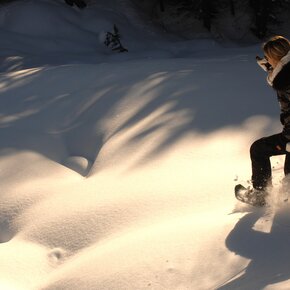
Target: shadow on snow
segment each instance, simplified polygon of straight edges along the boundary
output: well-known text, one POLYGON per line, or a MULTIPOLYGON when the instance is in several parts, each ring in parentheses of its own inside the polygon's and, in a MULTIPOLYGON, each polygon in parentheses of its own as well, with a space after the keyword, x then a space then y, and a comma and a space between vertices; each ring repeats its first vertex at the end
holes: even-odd
POLYGON ((251 116, 262 114, 271 116, 275 114, 275 97, 264 102, 266 96, 272 93, 255 70, 256 64, 237 59, 234 64, 228 60, 203 63, 188 59, 173 59, 153 61, 129 62, 125 64, 73 65, 48 68, 43 68, 38 71, 22 71, 2 76, 0 84, 2 90, 0 102, 0 154, 5 155, 14 150, 30 150, 35 151, 59 163, 67 156, 82 156, 94 163, 100 151, 109 139, 122 132, 168 105, 164 111, 156 117, 157 121, 131 137, 128 144, 150 138, 150 134, 169 125, 169 133, 146 155, 145 160, 149 161, 153 157, 164 152, 181 137, 188 132, 197 132, 201 134, 207 134, 224 127, 239 125, 251 116), (103 120, 116 118, 116 108, 127 105, 131 111, 131 115, 109 131, 103 129, 103 120), (177 126, 173 126, 181 118, 185 119, 177 126), (134 103, 141 101, 141 105, 135 107, 134 103), (249 69, 253 69, 253 74, 247 74, 249 69), (129 96, 133 101, 125 103, 129 96), (166 116, 162 122, 158 122, 162 117, 166 116), (253 86, 259 87, 253 91, 253 86), (260 92, 257 96, 256 91, 260 92))
POLYGON ((289 251, 290 235, 289 237, 290 226, 289 205, 286 210, 281 210, 276 212, 273 221, 272 227, 270 233, 261 232, 253 229, 254 224, 264 215, 264 210, 259 210, 249 213, 242 217, 228 236, 226 240, 226 244, 227 248, 236 254, 251 260, 246 268, 244 273, 237 277, 232 279, 224 285, 216 289, 219 290, 252 289, 263 289, 268 285, 284 281, 290 279, 290 255, 289 251))

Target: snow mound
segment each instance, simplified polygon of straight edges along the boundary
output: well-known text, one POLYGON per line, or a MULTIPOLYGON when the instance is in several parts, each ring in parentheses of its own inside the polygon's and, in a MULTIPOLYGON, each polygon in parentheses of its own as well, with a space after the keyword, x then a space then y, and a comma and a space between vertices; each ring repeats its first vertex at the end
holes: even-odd
POLYGON ((63 163, 63 165, 75 171, 83 176, 87 176, 87 175, 89 172, 92 165, 92 162, 85 158, 86 157, 78 156, 69 156, 63 163))

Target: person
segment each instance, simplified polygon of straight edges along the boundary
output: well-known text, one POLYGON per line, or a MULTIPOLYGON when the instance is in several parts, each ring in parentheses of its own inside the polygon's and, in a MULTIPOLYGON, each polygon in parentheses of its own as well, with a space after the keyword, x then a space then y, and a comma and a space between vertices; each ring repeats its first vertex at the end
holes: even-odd
POLYGON ((286 38, 282 36, 275 36, 270 38, 267 42, 263 44, 264 58, 256 57, 258 63, 264 70, 268 72, 267 79, 268 83, 276 92, 281 111, 280 120, 283 126, 282 132, 268 137, 264 137, 255 141, 250 148, 250 155, 252 167, 252 179, 251 179, 253 187, 251 190, 253 194, 265 197, 267 194, 267 187, 272 185, 271 181, 272 177, 270 157, 273 156, 285 154, 284 173, 286 175, 290 174, 290 41, 286 38))

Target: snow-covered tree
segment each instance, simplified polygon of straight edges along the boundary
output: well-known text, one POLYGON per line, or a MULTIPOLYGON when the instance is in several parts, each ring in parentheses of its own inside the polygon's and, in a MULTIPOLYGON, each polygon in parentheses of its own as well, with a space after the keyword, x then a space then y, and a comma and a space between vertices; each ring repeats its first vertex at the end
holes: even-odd
POLYGON ((121 36, 119 32, 119 30, 116 25, 114 25, 113 30, 113 32, 107 32, 106 34, 106 38, 104 42, 104 44, 110 48, 114 51, 123 52, 127 52, 129 51, 125 48, 123 46, 121 43, 121 39, 120 41, 121 36))

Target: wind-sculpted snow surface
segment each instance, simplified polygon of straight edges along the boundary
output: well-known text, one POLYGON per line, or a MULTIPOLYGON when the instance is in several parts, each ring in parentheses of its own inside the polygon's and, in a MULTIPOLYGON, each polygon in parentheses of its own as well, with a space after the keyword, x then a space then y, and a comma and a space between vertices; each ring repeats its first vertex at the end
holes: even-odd
POLYGON ((251 139, 267 130, 273 130, 273 121, 267 117, 251 117, 251 110, 229 111, 225 117, 224 101, 231 107, 243 105, 242 95, 251 93, 251 88, 235 89, 252 80, 252 76, 239 80, 231 76, 233 66, 237 74, 252 66, 236 57, 236 61, 224 59, 222 69, 215 64, 222 60, 200 61, 192 59, 125 63, 121 65, 76 65, 35 69, 5 74, 1 77, 1 190, 1 253, 6 256, 1 261, 1 280, 5 287, 25 289, 144 289, 150 287, 157 289, 208 289, 219 285, 246 267, 251 257, 241 254, 235 255, 236 251, 226 244, 227 235, 235 225, 238 214, 230 215, 235 202, 232 195, 235 173, 248 175, 247 150, 251 139), (219 91, 223 78, 231 78, 231 88, 237 95, 233 102, 219 91), (211 96, 212 91, 216 92, 215 97, 211 96), (205 83, 206 77, 212 81, 205 83))
MULTIPOLYGON (((277 113, 275 97, 265 83, 263 72, 256 65, 254 59, 257 47, 208 50, 207 42, 202 42, 196 56, 144 59, 144 53, 129 60, 103 58, 107 62, 87 64, 80 58, 74 63, 64 65, 36 66, 23 69, 10 69, 0 74, 0 289, 11 290, 127 289, 288 289, 290 276, 287 249, 289 242, 289 205, 284 194, 279 193, 279 181, 281 177, 283 158, 273 160, 275 181, 270 208, 256 210, 237 203, 232 192, 236 182, 247 182, 250 172, 248 149, 254 139, 281 129, 273 117, 277 113)), ((51 7, 73 8, 59 2, 38 1, 51 7)), ((86 13, 98 11, 97 7, 88 5, 86 13)), ((39 35, 33 41, 40 44, 39 35)), ((39 58, 46 62, 45 54, 39 58)), ((32 47, 23 45, 28 51, 32 47)))

